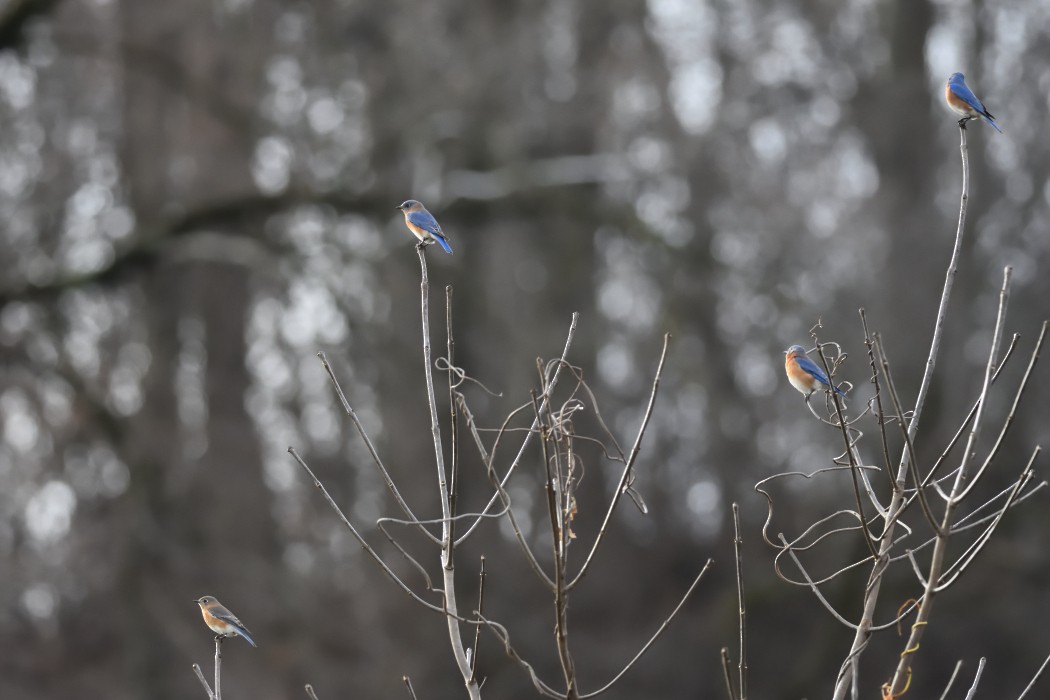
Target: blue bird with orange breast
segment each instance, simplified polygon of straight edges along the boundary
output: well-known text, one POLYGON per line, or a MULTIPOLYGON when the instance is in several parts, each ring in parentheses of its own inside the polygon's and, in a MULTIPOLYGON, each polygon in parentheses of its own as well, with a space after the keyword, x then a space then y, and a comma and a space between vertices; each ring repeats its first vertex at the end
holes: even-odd
POLYGON ((448 255, 453 253, 446 234, 442 230, 436 219, 426 209, 423 204, 410 198, 397 207, 404 215, 406 226, 420 241, 418 245, 421 248, 436 241, 448 255))
POLYGON ((825 373, 820 367, 807 357, 805 348, 800 345, 793 345, 786 350, 785 369, 788 378, 793 387, 808 397, 812 392, 825 387, 834 389, 835 392, 844 397, 847 395, 840 389, 833 386, 825 373))
POLYGON ((200 606, 204 621, 213 632, 220 637, 227 637, 237 635, 241 636, 254 647, 257 647, 245 625, 215 598, 211 596, 204 596, 194 601, 200 606))
POLYGON ((958 71, 950 76, 946 84, 945 93, 947 104, 953 111, 962 116, 959 122, 960 127, 965 128, 965 122, 971 119, 982 118, 1002 134, 1002 130, 996 123, 993 116, 975 95, 966 84, 964 75, 958 71))

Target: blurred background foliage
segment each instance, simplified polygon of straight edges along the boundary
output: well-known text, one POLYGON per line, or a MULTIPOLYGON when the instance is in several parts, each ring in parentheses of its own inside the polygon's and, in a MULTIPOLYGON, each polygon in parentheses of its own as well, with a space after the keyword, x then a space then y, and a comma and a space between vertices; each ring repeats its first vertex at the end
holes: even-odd
MULTIPOLYGON (((594 571, 572 601, 574 648, 584 689, 602 685, 639 647, 709 555, 717 565, 669 633, 607 697, 720 697, 719 647, 737 644, 729 503, 743 508, 753 696, 775 698, 828 696, 852 634, 830 620, 807 591, 778 582, 759 532, 766 510, 752 484, 777 471, 825 468, 842 448, 782 378, 782 351, 817 323, 851 355, 838 376, 854 382, 854 411, 871 395, 857 308, 883 335, 906 401, 914 401, 954 233, 960 182, 957 126, 943 103, 943 80, 961 69, 1007 133, 971 127, 972 197, 962 266, 919 448, 924 460, 937 455, 977 392, 1004 264, 1015 266, 1008 332, 1021 332, 1027 350, 1050 306, 1050 142, 1044 136, 1050 87, 1050 5, 1041 0, 783 2, 778 0, 1 0, 0 16, 0 695, 4 698, 184 698, 202 695, 189 663, 209 661, 211 640, 191 599, 216 594, 251 627, 261 648, 226 644, 225 685, 230 697, 299 698, 307 681, 324 697, 391 697, 407 673, 423 699, 462 697, 440 620, 408 602, 359 551, 284 450, 295 444, 360 525, 394 511, 388 495, 338 405, 315 352, 325 350, 380 452, 421 514, 438 513, 420 358, 418 262, 395 206, 408 196, 423 200, 453 238, 454 257, 430 252, 436 349, 444 347, 440 289, 453 284, 457 363, 503 397, 468 389, 475 412, 492 428, 535 387, 535 359, 559 354, 573 310, 582 316, 571 360, 585 369, 622 444, 638 427, 664 331, 673 334, 665 379, 637 472, 651 515, 624 507, 594 571)), ((927 698, 942 689, 956 659, 990 658, 982 685, 1012 698, 1050 650, 1050 561, 1042 500, 1009 515, 997 542, 937 605, 910 694, 927 698)), ((547 677, 556 672, 549 597, 533 583, 505 532, 493 527, 461 555, 463 591, 472 590, 478 554, 490 557, 488 606, 547 677)), ((1008 484, 1048 427, 1047 368, 1041 368, 987 493, 1008 484)), ((780 497, 777 528, 791 531, 853 500, 845 480, 808 481, 780 497)), ((492 644, 481 650, 488 697, 534 698, 525 675, 492 644)), ((887 679, 903 642, 889 631, 876 636, 861 668, 865 697, 887 679)), ((592 460, 577 527, 591 534, 617 471, 592 460)), ((864 570, 826 585, 824 594, 848 616, 859 612, 864 570)), ((543 522, 536 454, 515 495, 524 515, 543 522)), ((477 457, 464 457, 463 509, 477 508, 489 494, 477 457)), ((907 571, 885 584, 883 619, 919 590, 907 571)), ((831 569, 864 553, 857 538, 839 538, 815 565, 831 569)), ((1018 359, 1003 380, 1016 382, 1024 362, 1018 359)))

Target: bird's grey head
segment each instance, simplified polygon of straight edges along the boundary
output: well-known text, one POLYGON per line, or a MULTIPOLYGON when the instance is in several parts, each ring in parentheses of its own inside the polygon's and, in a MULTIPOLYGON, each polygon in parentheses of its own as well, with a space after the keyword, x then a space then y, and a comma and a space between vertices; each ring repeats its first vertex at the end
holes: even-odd
POLYGON ((951 83, 959 83, 964 82, 964 74, 960 72, 956 72, 951 75, 948 82, 951 83))
POLYGON ((412 199, 410 199, 405 201, 396 208, 403 211, 412 211, 417 209, 422 208, 421 202, 412 199))
POLYGON ((796 344, 789 347, 785 352, 786 355, 799 354, 805 355, 806 351, 804 347, 796 344))
POLYGON ((217 602, 215 598, 211 596, 203 596, 195 601, 193 601, 201 605, 205 605, 217 602))

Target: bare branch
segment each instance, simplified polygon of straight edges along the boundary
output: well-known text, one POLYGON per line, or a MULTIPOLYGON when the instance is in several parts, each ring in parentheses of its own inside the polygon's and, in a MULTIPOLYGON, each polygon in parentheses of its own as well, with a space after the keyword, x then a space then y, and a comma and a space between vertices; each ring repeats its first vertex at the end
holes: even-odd
POLYGON ((917 651, 930 617, 937 590, 941 580, 954 511, 961 502, 960 496, 972 462, 975 447, 982 425, 983 414, 1000 344, 1002 339, 1011 275, 1011 267, 1005 267, 997 316, 980 396, 980 406, 973 422, 960 466, 956 474, 949 499, 946 504, 931 558, 927 580, 916 620, 912 627, 905 649, 901 654, 890 688, 891 697, 902 693, 911 676, 914 653, 917 651))
POLYGON ((1018 700, 1022 700, 1032 688, 1050 663, 1050 656, 1048 656, 1039 668, 1030 682, 1018 697, 1018 700))
POLYGON ((372 459, 391 494, 410 522, 417 523, 420 530, 425 535, 435 544, 440 544, 439 540, 422 525, 400 493, 389 472, 383 462, 363 425, 348 400, 324 352, 318 352, 317 354, 335 389, 345 412, 350 418, 362 439, 372 459))
MULTIPOLYGON (((969 189, 969 164, 965 129, 960 124, 960 147, 963 174, 959 216, 955 240, 935 321, 933 336, 914 410, 908 425, 908 432, 913 440, 917 433, 939 353, 948 306, 955 278, 962 245, 969 189)), ((902 488, 895 488, 889 507, 890 518, 884 531, 879 550, 865 593, 861 620, 837 680, 833 700, 844 700, 851 687, 855 687, 855 660, 867 645, 871 632, 871 626, 893 537, 893 530, 897 521, 892 520, 903 502, 902 488)), ((897 471, 897 485, 904 485, 907 455, 903 455, 897 471)))
POLYGON ((324 486, 293 447, 289 447, 288 451, 306 472, 328 503, 361 546, 372 558, 395 584, 412 598, 425 607, 440 614, 447 614, 444 609, 425 600, 417 594, 393 572, 382 557, 377 553, 352 524, 324 486))
POLYGON ((607 684, 592 692, 581 695, 580 700, 595 697, 603 693, 609 689, 641 658, 657 639, 661 636, 695 590, 701 579, 710 567, 714 560, 708 559, 704 566, 680 600, 676 606, 646 643, 618 674, 610 680, 607 684))
POLYGON ((977 686, 983 673, 986 661, 986 657, 981 657, 978 664, 978 668, 973 682, 964 700, 973 700, 976 692, 977 686))
POLYGON ((619 482, 607 509, 600 529, 584 562, 579 571, 568 586, 569 590, 573 589, 585 576, 594 557, 606 533, 608 524, 621 496, 629 487, 629 479, 640 448, 641 442, 651 417, 664 366, 670 338, 670 333, 665 333, 663 341, 663 345, 651 389, 645 413, 629 455, 624 466, 619 482))
POLYGON ((420 291, 424 369, 438 486, 442 515, 441 557, 443 580, 443 597, 451 648, 462 679, 472 700, 480 700, 480 691, 471 671, 461 634, 454 570, 454 554, 455 546, 452 535, 450 496, 447 486, 443 451, 433 378, 429 318, 429 285, 424 246, 416 246, 421 270, 420 291))
POLYGON ((1005 437, 1013 423, 1020 402, 1040 355, 1041 349, 1050 323, 1044 320, 1027 368, 1016 393, 1013 402, 995 443, 984 461, 974 475, 969 484, 959 496, 960 500, 965 498, 979 481, 994 458, 998 453, 1003 444, 1005 437))
POLYGON ((475 627, 475 635, 473 647, 473 654, 471 658, 471 680, 476 681, 476 674, 477 662, 480 650, 480 638, 481 626, 480 621, 484 606, 484 595, 486 578, 485 557, 481 556, 480 562, 477 615, 479 623, 475 627))
POLYGON ((402 679, 405 685, 412 700, 417 700, 417 697, 411 682, 410 678, 406 675, 402 679))
POLYGON ((204 676, 200 666, 195 663, 191 665, 194 672, 204 688, 210 700, 216 700, 216 697, 210 686, 204 676))
POLYGON ((958 660, 956 664, 947 684, 939 700, 946 700, 948 694, 962 666, 962 660, 958 660))
MULTIPOLYGON (((558 383, 562 367, 567 364, 567 356, 575 335, 579 318, 578 312, 573 312, 568 333, 559 362, 555 365, 551 380, 547 382, 543 392, 541 404, 541 413, 548 408, 550 399, 558 383)), ((528 431, 518 452, 500 483, 504 487, 520 462, 534 434, 540 426, 535 419, 528 431)), ((480 518, 459 537, 457 544, 467 538, 480 523, 483 518, 480 518)), ((499 497, 497 494, 492 497, 482 513, 486 515, 499 497)))
POLYGON ((736 568, 738 603, 739 631, 739 700, 747 700, 747 659, 746 636, 746 612, 742 566, 742 551, 743 541, 740 531, 739 505, 734 502, 732 507, 734 526, 734 549, 736 568))
POLYGON ((720 651, 721 667, 723 672, 723 676, 726 686, 727 692, 729 696, 729 700, 738 700, 733 687, 731 663, 728 650, 725 646, 720 651))

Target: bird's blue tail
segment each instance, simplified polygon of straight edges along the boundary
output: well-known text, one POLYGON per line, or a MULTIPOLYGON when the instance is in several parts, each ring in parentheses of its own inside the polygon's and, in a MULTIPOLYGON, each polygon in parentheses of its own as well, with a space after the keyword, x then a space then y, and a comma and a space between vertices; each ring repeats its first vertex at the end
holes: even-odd
POLYGON ((454 252, 445 238, 439 235, 433 235, 434 239, 436 240, 446 253, 451 254, 454 252))
POLYGON ((247 630, 240 626, 238 626, 234 629, 236 629, 237 633, 250 643, 253 647, 257 647, 257 645, 248 633, 247 630))
POLYGON ((985 114, 984 117, 987 122, 996 129, 999 133, 1003 133, 1002 129, 1000 128, 991 116, 985 114))
POLYGON ((844 398, 846 398, 846 394, 842 390, 837 387, 833 387, 834 391, 838 394, 844 398))

